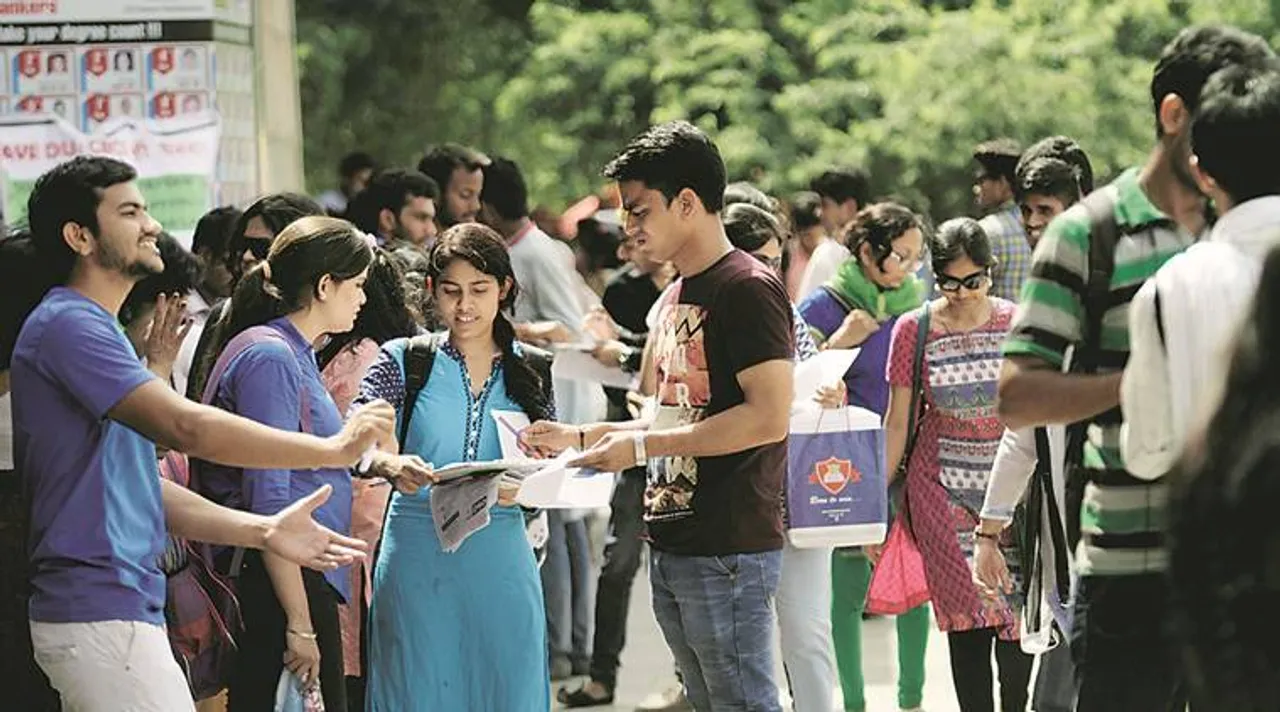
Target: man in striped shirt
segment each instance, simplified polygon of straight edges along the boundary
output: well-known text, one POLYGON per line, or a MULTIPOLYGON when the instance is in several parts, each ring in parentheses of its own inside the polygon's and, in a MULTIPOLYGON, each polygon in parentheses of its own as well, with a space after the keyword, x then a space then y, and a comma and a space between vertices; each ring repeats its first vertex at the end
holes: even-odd
POLYGON ((1166 260, 1191 245, 1205 228, 1204 201, 1191 174, 1189 132, 1202 84, 1216 71, 1232 64, 1263 64, 1273 55, 1263 40, 1229 27, 1193 27, 1183 31, 1163 50, 1150 85, 1157 121, 1157 141, 1144 167, 1129 170, 1102 190, 1109 191, 1117 237, 1109 293, 1097 343, 1086 343, 1091 304, 1086 301, 1090 245, 1095 230, 1084 207, 1076 205, 1050 224, 1035 252, 1017 320, 1005 349, 1006 358, 1000 391, 1000 413, 1009 428, 1078 423, 1087 427, 1081 462, 1085 484, 1079 517, 1081 536, 1076 559, 1077 590, 1070 636, 1077 667, 1077 712, 1183 710, 1185 701, 1179 663, 1163 634, 1167 594, 1163 540, 1166 494, 1163 484, 1136 479, 1127 472, 1120 451, 1119 385, 1129 351, 1128 304, 1139 288, 1166 260), (1062 372, 1070 352, 1096 352, 1097 374, 1062 372))

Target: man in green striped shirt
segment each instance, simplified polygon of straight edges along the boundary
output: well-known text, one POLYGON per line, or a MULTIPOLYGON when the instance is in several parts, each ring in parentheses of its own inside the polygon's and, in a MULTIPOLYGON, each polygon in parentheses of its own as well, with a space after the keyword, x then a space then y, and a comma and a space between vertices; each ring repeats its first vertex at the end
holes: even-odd
POLYGON ((1167 559, 1163 543, 1166 495, 1163 483, 1139 480, 1126 473, 1120 451, 1119 385, 1129 351, 1128 304, 1141 285, 1168 259, 1193 243, 1205 228, 1205 203, 1190 172, 1190 125, 1203 83, 1217 70, 1237 63, 1262 64, 1274 56, 1265 41, 1232 28, 1194 27, 1185 30, 1163 49, 1150 85, 1157 122, 1157 141, 1143 167, 1130 169, 1101 191, 1109 191, 1117 237, 1110 285, 1097 344, 1085 343, 1091 316, 1087 295, 1092 224, 1083 205, 1074 206, 1051 223, 1034 252, 1031 275, 1024 286, 1019 313, 1005 348, 1006 359, 1000 387, 1000 413, 1009 429, 1083 422, 1086 435, 1081 458, 1086 483, 1079 517, 1081 537, 1076 559, 1077 586, 1070 637, 1077 668, 1077 712, 1181 710, 1186 706, 1180 664, 1162 632, 1167 586, 1163 574, 1167 559), (1072 353, 1096 353, 1096 374, 1071 373, 1072 353))

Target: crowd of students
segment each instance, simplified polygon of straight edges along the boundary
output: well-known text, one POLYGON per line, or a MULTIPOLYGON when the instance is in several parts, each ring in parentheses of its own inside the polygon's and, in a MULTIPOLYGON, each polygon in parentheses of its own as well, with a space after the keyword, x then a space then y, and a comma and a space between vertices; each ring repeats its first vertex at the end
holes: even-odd
POLYGON ((286 192, 206 214, 188 252, 151 217, 131 166, 106 157, 75 157, 36 181, 23 227, 0 243, 0 278, 13 288, 0 324, 4 422, 3 463, 4 677, 35 710, 185 710, 224 688, 229 711, 273 709, 282 676, 329 710, 549 710, 548 682, 584 677, 553 695, 565 707, 608 705, 615 699, 632 583, 646 556, 654 614, 670 652, 679 686, 645 709, 781 710, 781 686, 798 712, 866 710, 861 627, 880 562, 914 554, 928 599, 905 601, 897 618, 898 707, 922 710, 930 620, 946 634, 955 696, 962 711, 1267 710, 1280 707, 1280 648, 1272 643, 1277 534, 1267 509, 1274 486, 1273 396, 1265 353, 1280 340, 1275 305, 1280 256, 1280 64, 1265 41, 1230 27, 1188 27, 1163 49, 1150 83, 1157 138, 1145 162, 1098 189, 1084 149, 1063 135, 1022 147, 1004 138, 976 146, 974 194, 987 216, 934 221, 897 202, 873 199, 866 173, 834 168, 780 201, 748 183, 729 183, 716 143, 688 122, 660 123, 631 140, 603 170, 615 192, 572 226, 534 218, 518 165, 451 143, 430 150, 415 169, 380 169, 362 153, 343 161, 343 186, 322 202, 286 192), (833 549, 794 546, 784 509, 789 419, 797 397, 882 416, 894 519, 887 544, 833 549), (437 482, 438 467, 503 457, 495 410, 528 415, 519 446, 538 458, 578 449, 572 464, 617 473, 604 544, 599 512, 523 509, 515 480, 493 477, 437 482), (601 363, 635 375, 631 392, 552 376, 550 345, 585 343, 601 363), (178 610, 174 574, 202 561, 225 591, 193 628, 178 610), (793 364, 830 349, 861 349, 841 383, 794 394, 793 364), (234 657, 188 656, 177 635, 215 642, 218 625, 236 642, 234 657), (465 517, 442 519, 443 501, 459 502, 465 517), (775 632, 787 677, 775 680, 775 632))

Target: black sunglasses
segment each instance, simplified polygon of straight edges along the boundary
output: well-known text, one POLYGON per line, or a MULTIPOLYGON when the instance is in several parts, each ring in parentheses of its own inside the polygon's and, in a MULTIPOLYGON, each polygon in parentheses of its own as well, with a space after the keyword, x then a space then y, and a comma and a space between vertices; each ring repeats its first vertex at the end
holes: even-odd
POLYGON ((256 260, 263 260, 267 258, 272 244, 272 240, 259 238, 244 238, 245 249, 252 254, 256 260))
POLYGON ((944 274, 937 275, 937 285, 940 290, 946 292, 958 292, 962 286, 969 290, 978 290, 985 286, 989 277, 989 273, 986 269, 961 278, 959 278, 944 274))

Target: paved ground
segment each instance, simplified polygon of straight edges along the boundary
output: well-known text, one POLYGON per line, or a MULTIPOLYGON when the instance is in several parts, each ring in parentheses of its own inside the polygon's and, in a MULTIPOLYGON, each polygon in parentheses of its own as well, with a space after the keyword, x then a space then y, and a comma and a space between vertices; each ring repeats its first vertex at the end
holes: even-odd
MULTIPOLYGON (((633 595, 628 630, 615 706, 607 708, 600 707, 591 709, 614 712, 631 712, 639 702, 651 693, 673 682, 672 664, 652 613, 646 573, 643 568, 637 578, 633 595)), ((864 659, 868 712, 892 712, 896 711, 896 643, 892 619, 876 619, 864 623, 864 659)), ((935 630, 930 641, 927 657, 925 708, 928 712, 959 712, 951 684, 945 637, 935 630)), ((778 679, 783 680, 779 661, 778 679)))

